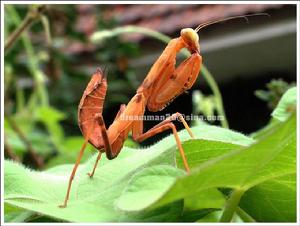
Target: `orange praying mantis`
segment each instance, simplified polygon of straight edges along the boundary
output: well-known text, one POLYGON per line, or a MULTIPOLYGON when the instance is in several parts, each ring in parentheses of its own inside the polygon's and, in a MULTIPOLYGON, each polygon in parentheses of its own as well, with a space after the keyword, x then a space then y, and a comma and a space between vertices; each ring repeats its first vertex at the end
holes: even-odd
POLYGON ((95 72, 82 96, 78 109, 78 114, 79 126, 85 139, 78 156, 69 179, 67 191, 63 204, 59 207, 66 207, 68 202, 70 192, 73 179, 85 149, 88 142, 92 144, 99 152, 92 170, 88 175, 92 178, 94 174, 102 154, 105 152, 108 159, 113 159, 118 156, 129 133, 132 132, 133 140, 140 142, 150 137, 167 130, 172 130, 186 171, 189 173, 190 171, 176 128, 172 121, 178 118, 181 121, 191 137, 195 138, 191 130, 181 114, 177 112, 144 133, 142 117, 146 107, 152 112, 156 112, 161 110, 178 96, 192 87, 196 80, 200 71, 202 60, 200 53, 199 37, 197 33, 202 28, 212 24, 237 18, 248 18, 246 17, 260 14, 252 14, 250 15, 238 16, 210 22, 200 25, 196 29, 188 28, 182 29, 179 37, 171 40, 155 63, 153 65, 140 87, 127 105, 122 104, 112 124, 107 129, 102 115, 104 101, 107 89, 107 82, 106 75, 99 69, 95 72), (192 54, 177 67, 175 67, 177 53, 184 47, 192 54))

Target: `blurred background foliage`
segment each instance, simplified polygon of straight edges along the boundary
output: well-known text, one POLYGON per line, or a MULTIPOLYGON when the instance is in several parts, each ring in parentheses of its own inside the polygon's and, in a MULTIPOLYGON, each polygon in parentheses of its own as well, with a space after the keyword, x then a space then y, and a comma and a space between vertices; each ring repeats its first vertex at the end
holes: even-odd
MULTIPOLYGON (((30 24, 5 52, 4 78, 5 96, 5 157, 21 162, 30 167, 42 169, 64 163, 73 163, 79 149, 83 142, 82 136, 77 124, 77 107, 82 94, 91 76, 98 66, 108 71, 108 82, 109 86, 105 101, 104 116, 107 125, 111 124, 119 108, 120 104, 128 102, 152 65, 144 66, 142 70, 138 68, 142 56, 149 55, 152 63, 154 62, 149 51, 155 49, 161 52, 166 44, 137 36, 131 38, 120 36, 111 36, 103 42, 91 42, 90 37, 97 31, 106 31, 126 24, 126 20, 131 24, 130 16, 138 15, 142 11, 147 15, 147 10, 133 11, 132 6, 92 5, 5 5, 5 40, 7 41, 11 35, 26 19, 31 18, 30 24), (126 15, 126 8, 129 9, 126 15)), ((253 116, 252 124, 257 129, 267 124, 267 118, 282 95, 291 86, 290 82, 296 81, 295 72, 287 72, 284 80, 272 80, 272 72, 256 86, 249 84, 251 91, 249 95, 254 96, 254 89, 261 89, 255 92, 257 102, 266 101, 263 114, 253 116)), ((161 114, 179 111, 186 114, 216 115, 216 97, 211 94, 210 87, 200 78, 201 85, 197 84, 190 93, 180 97, 165 110, 161 114)), ((231 128, 241 130, 246 133, 254 132, 253 126, 248 128, 236 114, 231 114, 233 107, 232 102, 237 101, 236 106, 244 105, 250 112, 262 104, 252 105, 247 102, 247 98, 232 100, 232 93, 228 92, 230 86, 238 89, 239 81, 230 83, 220 83, 231 128)), ((172 37, 176 37, 182 27, 173 25, 176 29, 165 32, 172 37)), ((260 8, 249 12, 266 12, 272 14, 274 9, 260 8)), ((165 135, 165 133, 141 144, 148 145, 165 135)), ((145 130, 150 128, 158 122, 145 122, 145 130)), ((284 7, 283 15, 290 11, 294 12, 292 7, 284 7)), ((138 145, 129 139, 125 145, 132 146, 138 145)), ((189 7, 183 7, 182 12, 191 14, 189 7)), ((211 31, 203 32, 205 44, 205 37, 210 37, 211 31)), ((242 11, 231 11, 237 14, 245 13, 242 11)), ((90 154, 94 148, 89 145, 90 154)), ((153 20, 150 29, 153 24, 160 24, 153 20)), ((191 26, 199 22, 195 20, 191 26)), ((85 160, 89 155, 84 154, 85 160)), ((164 32, 163 28, 157 31, 164 32)), ((204 63, 206 54, 204 50, 204 63)), ((207 59, 211 57, 208 52, 207 59)), ((179 128, 183 127, 178 123, 179 128)), ((148 25, 136 23, 138 25, 148 25)))
MULTIPOLYGON (((77 125, 77 107, 82 94, 85 87, 96 68, 89 68, 86 63, 100 62, 99 66, 109 71, 109 88, 105 105, 107 109, 118 107, 119 104, 128 102, 137 87, 134 70, 126 66, 126 59, 139 54, 138 46, 134 43, 122 42, 117 37, 109 39, 106 45, 95 47, 90 44, 87 36, 77 27, 80 14, 77 6, 47 6, 43 14, 47 21, 43 22, 42 18, 36 18, 28 30, 24 31, 20 39, 15 42, 5 55, 5 147, 8 157, 21 161, 34 167, 41 168, 52 166, 61 163, 73 162, 79 148, 84 140, 77 125), (83 50, 92 48, 96 52, 92 56, 86 56, 83 50), (79 49, 81 54, 77 53, 79 49)), ((19 6, 5 5, 5 38, 15 30, 26 16, 28 12, 33 11, 42 6, 19 6)), ((99 6, 99 12, 93 22, 98 30, 115 27, 117 23, 113 20, 105 20, 99 6)), ((107 110, 105 113, 111 117, 106 117, 112 119, 112 114, 107 110)))

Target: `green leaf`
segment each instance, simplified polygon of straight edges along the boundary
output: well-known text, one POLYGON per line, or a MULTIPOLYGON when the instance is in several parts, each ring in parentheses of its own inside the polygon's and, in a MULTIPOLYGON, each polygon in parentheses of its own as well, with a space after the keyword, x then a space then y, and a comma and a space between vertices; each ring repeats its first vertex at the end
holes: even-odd
POLYGON ((45 125, 50 135, 53 142, 57 149, 61 150, 61 143, 64 137, 64 133, 63 129, 59 123, 59 122, 65 118, 65 114, 61 112, 54 108, 47 106, 46 107, 42 106, 44 107, 39 107, 36 111, 36 118, 45 125))
POLYGON ((5 214, 4 219, 5 222, 23 222, 34 214, 34 212, 22 209, 23 208, 18 208, 18 207, 7 204, 4 205, 4 210, 5 214))
POLYGON ((284 95, 282 97, 274 111, 272 112, 272 116, 280 121, 284 121, 295 111, 297 103, 297 89, 298 88, 294 87, 286 91, 284 95))
MULTIPOLYGON (((46 156, 50 154, 53 150, 48 134, 44 133, 39 130, 33 130, 29 132, 23 130, 23 125, 22 123, 18 123, 19 126, 22 131, 26 136, 26 137, 32 145, 33 149, 39 154, 42 156, 46 156)), ((16 153, 20 156, 24 154, 28 151, 26 146, 24 142, 21 139, 19 135, 15 132, 7 121, 6 120, 5 127, 5 134, 7 138, 7 140, 9 144, 16 153)))
POLYGON ((271 179, 256 186, 248 190, 244 195, 241 200, 240 205, 245 211, 258 221, 263 222, 296 222, 296 174, 295 173, 289 174, 277 178, 271 179))
MULTIPOLYGON (((273 112, 272 115, 273 117, 268 124, 261 129, 251 134, 251 137, 255 139, 260 139, 271 132, 275 126, 276 127, 281 121, 285 121, 296 109, 296 96, 297 92, 296 87, 287 90, 280 100, 276 108, 273 112)), ((276 83, 280 83, 284 82, 280 80, 278 81, 274 81, 276 85, 276 83)))
POLYGON ((258 98, 267 102, 269 108, 274 110, 283 95, 288 89, 295 86, 295 84, 294 82, 290 83, 288 83, 284 81, 281 79, 273 79, 268 83, 266 85, 267 90, 257 90, 256 89, 255 94, 258 98))
POLYGON ((131 137, 128 137, 124 143, 124 146, 131 148, 139 148, 140 147, 139 143, 135 142, 131 137))
POLYGON ((201 91, 197 90, 195 91, 194 91, 192 95, 193 105, 194 113, 196 114, 203 113, 204 115, 209 117, 214 115, 214 112, 217 108, 217 106, 215 98, 213 95, 209 95, 205 96, 201 91))
POLYGON ((217 211, 216 209, 203 209, 201 210, 187 211, 183 212, 182 216, 181 217, 179 222, 196 222, 200 219, 202 219, 206 217, 208 215, 217 211))
MULTIPOLYGON (((57 206, 62 203, 64 198, 68 179, 72 165, 66 165, 57 167, 46 172, 40 173, 28 170, 18 164, 7 161, 5 163, 5 202, 9 204, 27 209, 56 218, 68 221, 81 222, 117 222, 121 218, 125 221, 131 221, 130 216, 123 215, 116 211, 114 207, 114 201, 120 194, 133 174, 140 169, 148 165, 160 163, 170 163, 170 156, 172 153, 165 153, 166 158, 158 158, 158 153, 147 151, 143 152, 136 150, 125 148, 124 152, 120 154, 119 158, 114 161, 109 161, 103 158, 99 167, 93 179, 88 178, 87 174, 92 168, 95 158, 93 158, 85 164, 80 166, 76 175, 73 186, 68 207, 63 210, 57 206)), ((144 214, 148 217, 151 216, 144 214)))
MULTIPOLYGON (((143 209, 152 203, 155 198, 159 198, 176 180, 181 175, 180 171, 175 171, 174 168, 169 168, 166 166, 156 166, 151 168, 147 168, 139 174, 137 174, 131 179, 127 188, 117 202, 117 207, 124 211, 138 211, 143 209), (150 180, 154 183, 149 184, 150 180)), ((239 145, 217 141, 201 140, 189 140, 184 143, 184 148, 186 152, 186 156, 190 167, 193 168, 202 163, 223 154, 241 147, 243 146, 239 145)), ((196 194, 197 198, 194 197, 196 193, 192 193, 193 196, 185 200, 185 208, 192 210, 194 209, 207 208, 221 208, 225 200, 222 194, 215 189, 207 189, 209 190, 202 191, 196 194)), ((183 169, 182 159, 177 152, 177 165, 183 169)), ((220 129, 223 131, 228 131, 224 129, 220 129)), ((229 143, 229 138, 230 136, 227 137, 229 143)), ((241 135, 237 134, 235 135, 239 136, 241 135)))
POLYGON ((189 210, 210 209, 208 208, 222 209, 225 203, 225 198, 223 194, 217 189, 207 189, 194 194, 185 198, 184 203, 185 201, 185 207, 184 205, 185 210, 189 210))
POLYGON ((162 192, 166 192, 168 189, 175 181, 178 176, 184 175, 183 171, 167 165, 159 165, 157 166, 149 167, 134 175, 129 182, 130 186, 126 188, 118 200, 116 204, 119 209, 126 211, 140 211, 141 207, 149 205, 152 201, 154 196, 160 196, 162 192))
MULTIPOLYGON (((190 175, 182 176, 177 179, 172 184, 166 192, 165 186, 160 194, 155 193, 151 199, 147 196, 147 202, 140 203, 138 207, 140 210, 153 209, 187 197, 208 189, 221 187, 241 189, 245 191, 255 186, 270 180, 294 173, 296 169, 296 118, 294 114, 286 123, 281 123, 274 127, 272 132, 262 140, 248 147, 233 151, 207 161, 192 170, 190 175)), ((131 197, 131 200, 135 199, 135 195, 140 196, 138 195, 144 191, 140 190, 126 195, 131 197)), ((137 186, 132 180, 127 189, 127 193, 131 192, 130 186, 137 186)), ((280 205, 275 208, 282 210, 280 205)), ((290 201, 291 208, 295 208, 290 201)), ((138 209, 135 206, 135 211, 138 209)), ((281 220, 284 221, 283 217, 281 220)))
POLYGON ((215 223, 218 222, 219 219, 222 213, 221 211, 215 211, 213 212, 212 212, 208 214, 202 218, 197 221, 198 222, 204 223, 213 222, 215 223))
POLYGON ((275 127, 281 122, 275 119, 273 117, 268 124, 262 128, 257 131, 253 132, 250 136, 254 139, 259 140, 270 133, 272 133, 272 132, 274 128, 275 127))
MULTIPOLYGON (((133 175, 148 167, 158 165, 166 165, 175 166, 175 161, 176 143, 173 134, 158 143, 146 149, 133 149, 125 147, 116 159, 110 161, 103 157, 100 162, 95 175, 93 179, 88 178, 86 173, 91 171, 95 160, 95 156, 84 164, 80 165, 73 183, 68 208, 62 209, 57 207, 63 200, 65 195, 68 179, 71 171, 72 165, 61 165, 44 172, 39 172, 31 171, 18 164, 8 161, 5 162, 5 191, 4 198, 6 203, 43 214, 58 219, 75 222, 99 222, 136 221, 147 221, 148 218, 156 221, 169 219, 173 219, 176 211, 178 216, 183 208, 180 201, 171 203, 169 208, 160 207, 164 209, 164 214, 160 215, 154 210, 150 211, 135 213, 121 212, 115 206, 116 200, 120 197, 133 175), (161 215, 161 219, 154 217, 161 215)), ((253 143, 253 140, 239 133, 213 126, 203 125, 192 129, 197 139, 216 141, 239 145, 253 143)), ((191 139, 186 131, 180 131, 179 135, 185 149, 185 141, 191 139)), ((200 140, 194 140, 195 147, 200 140)))
MULTIPOLYGON (((229 143, 229 139, 226 143, 224 142, 217 141, 203 140, 197 140, 197 145, 194 144, 196 143, 192 140, 188 140, 190 141, 185 142, 185 149, 189 151, 186 152, 186 157, 189 164, 190 168, 194 168, 198 166, 202 163, 219 156, 242 147, 248 145, 248 142, 245 142, 243 146, 241 142, 240 145, 229 143)), ((184 168, 182 159, 179 153, 177 151, 177 166, 181 168, 184 168)), ((250 141, 249 139, 249 143, 251 143, 250 141)))
MULTIPOLYGON (((184 147, 188 163, 191 168, 193 168, 204 162, 233 150, 253 143, 253 140, 246 137, 238 133, 218 127, 217 127, 204 124, 193 129, 196 134, 200 134, 203 140, 189 140, 184 143, 184 147)), ((124 211, 139 211, 144 209, 152 203, 154 199, 158 199, 166 190, 168 188, 172 186, 176 178, 181 174, 171 171, 166 175, 167 168, 157 167, 154 169, 145 169, 142 173, 138 174, 130 181, 128 186, 118 201, 117 206, 124 211), (147 180, 143 179, 149 176, 154 183, 149 186, 147 180), (165 182, 163 183, 155 182, 155 180, 165 182), (142 203, 140 197, 144 197, 142 203), (147 196, 145 199, 145 193, 147 196)), ((206 208, 214 208, 221 207, 217 204, 224 203, 224 198, 219 194, 213 198, 211 193, 217 194, 216 190, 211 189, 207 191, 203 191, 202 197, 207 197, 206 200, 201 200, 204 208, 206 202, 207 206, 210 201, 213 201, 209 198, 217 199, 219 203, 215 203, 206 208)), ((182 168, 183 168, 182 160, 178 152, 177 154, 177 165, 182 168)))
MULTIPOLYGON (((212 222, 213 223, 218 223, 222 213, 222 211, 215 211, 213 212, 212 212, 208 214, 202 218, 198 220, 197 221, 197 222, 204 223, 212 222)), ((234 223, 239 223, 243 222, 239 216, 240 215, 234 214, 233 218, 231 222, 234 223)))

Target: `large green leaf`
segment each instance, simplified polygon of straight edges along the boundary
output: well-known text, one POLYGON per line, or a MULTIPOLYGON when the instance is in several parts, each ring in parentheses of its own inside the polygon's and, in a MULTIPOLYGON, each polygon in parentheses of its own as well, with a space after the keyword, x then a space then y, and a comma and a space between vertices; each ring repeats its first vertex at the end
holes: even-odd
POLYGON ((241 200, 240 206, 249 214, 258 221, 265 222, 296 222, 296 174, 292 173, 279 177, 268 180, 248 190, 243 196, 241 200))
MULTIPOLYGON (((110 162, 105 158, 102 159, 93 179, 89 179, 86 174, 91 170, 95 160, 95 156, 84 164, 79 167, 73 185, 68 207, 64 209, 57 208, 62 203, 66 190, 67 182, 71 169, 72 165, 62 165, 51 169, 45 172, 39 172, 31 171, 18 164, 8 161, 5 162, 5 202, 9 204, 67 221, 82 222, 143 221, 164 221, 170 219, 175 220, 176 211, 178 216, 183 207, 181 202, 171 203, 169 208, 161 207, 158 214, 157 210, 142 212, 137 214, 133 213, 123 212, 117 209, 115 205, 116 201, 121 195, 134 174, 140 172, 147 167, 158 165, 165 165, 174 166, 175 160, 176 143, 173 136, 171 135, 151 147, 141 150, 124 147, 118 158, 110 162)), ((182 143, 185 150, 189 154, 189 148, 194 147, 200 148, 199 144, 204 144, 202 140, 210 140, 209 143, 216 142, 224 143, 224 145, 247 145, 254 142, 253 140, 241 134, 214 126, 202 125, 192 129, 196 136, 197 140, 192 141, 194 145, 182 143)), ((188 134, 183 130, 179 134, 182 141, 186 141, 190 139, 188 134)), ((149 181, 143 185, 148 186, 150 182, 153 186, 162 185, 164 183, 153 183, 149 181)), ((174 168, 175 172, 179 171, 174 168)))
MULTIPOLYGON (((262 140, 248 147, 239 149, 209 160, 192 170, 190 175, 182 176, 176 179, 174 183, 170 183, 169 190, 164 186, 161 192, 151 193, 152 199, 149 197, 142 202, 136 203, 133 208, 123 200, 133 200, 141 194, 139 193, 145 193, 149 187, 143 187, 139 190, 136 189, 140 182, 139 176, 132 180, 118 201, 118 207, 126 211, 135 211, 155 208, 190 196, 194 194, 208 189, 221 187, 239 189, 246 191, 253 187, 296 172, 296 116, 294 116, 284 123, 280 123, 262 140)), ((295 201, 289 198, 289 215, 281 216, 276 216, 284 222, 287 218, 292 222, 295 218, 295 201)), ((192 150, 200 148, 196 146, 191 146, 188 152, 197 152, 192 150)), ((279 205, 275 207, 281 211, 283 206, 279 205)), ((284 210, 280 214, 285 215, 284 210)), ((258 220, 266 220, 264 219, 258 218, 258 220)), ((291 192, 289 191, 279 191, 282 192, 291 192)))
MULTIPOLYGON (((131 179, 129 187, 120 198, 117 203, 118 208, 125 211, 137 211, 141 209, 141 206, 146 206, 153 201, 153 197, 162 195, 176 180, 181 173, 176 174, 172 173, 166 174, 167 168, 151 167, 153 168, 146 169, 131 179), (151 178, 151 181, 157 181, 157 183, 150 183, 144 178, 151 178), (146 193, 148 194, 146 198, 141 199, 140 197, 144 197, 146 193), (160 180, 164 183, 159 183, 160 180)), ((244 146, 245 146, 253 141, 249 139, 241 139, 239 143, 227 132, 227 143, 219 141, 203 140, 197 140, 197 143, 193 140, 186 141, 184 144, 184 148, 186 152, 186 156, 190 167, 193 168, 204 162, 231 151, 242 147, 242 145, 233 144, 228 142, 238 143, 242 144, 244 141, 244 146)), ((224 203, 224 198, 220 197, 215 189, 210 189, 207 191, 202 191, 196 196, 200 196, 202 206, 204 209, 205 202, 210 204, 209 208, 218 208, 220 203, 224 203), (211 193, 217 196, 212 197, 211 193), (201 197, 206 197, 206 199, 201 199, 201 197), (213 205, 219 205, 217 207, 213 205)), ((177 162, 179 167, 183 168, 182 160, 179 153, 177 155, 177 162)), ((220 133, 215 133, 214 136, 221 140, 220 133)), ((191 194, 195 195, 194 188, 191 188, 192 190, 191 194)), ((192 208, 199 208, 199 203, 192 208)), ((240 133, 235 135, 240 137, 240 133)), ((195 200, 195 196, 191 199, 195 200)), ((209 128, 215 128, 210 126, 209 126, 209 128)), ((220 130, 224 132, 224 129, 220 130)), ((245 138, 243 135, 241 138, 245 138)), ((213 137, 211 133, 211 138, 213 137)))
POLYGON ((130 181, 130 186, 125 190, 123 196, 122 194, 118 200, 117 205, 120 209, 124 209, 127 211, 133 211, 140 210, 140 206, 146 205, 153 200, 153 197, 160 195, 168 190, 171 185, 175 182, 178 176, 184 175, 185 173, 173 167, 164 165, 159 165, 157 166, 149 167, 138 173, 133 176, 130 181), (134 198, 129 194, 134 194, 134 198))

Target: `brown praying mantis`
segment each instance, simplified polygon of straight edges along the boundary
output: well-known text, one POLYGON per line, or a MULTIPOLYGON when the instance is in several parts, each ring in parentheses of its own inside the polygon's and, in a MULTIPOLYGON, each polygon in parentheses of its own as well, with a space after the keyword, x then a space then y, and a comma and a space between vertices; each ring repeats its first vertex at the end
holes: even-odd
POLYGON ((139 142, 166 130, 172 130, 186 171, 189 173, 190 171, 181 142, 178 136, 176 128, 172 121, 178 119, 181 121, 191 137, 195 138, 191 130, 181 114, 177 112, 144 133, 143 130, 143 122, 140 116, 144 116, 146 106, 151 112, 156 112, 161 110, 178 96, 192 87, 196 80, 200 71, 202 60, 200 53, 199 37, 197 32, 202 28, 212 24, 237 18, 247 18, 247 16, 261 15, 263 14, 250 14, 252 15, 237 16, 210 22, 200 25, 196 29, 188 28, 182 29, 179 37, 171 40, 155 63, 154 63, 146 77, 135 94, 127 105, 122 104, 112 124, 107 129, 102 115, 104 101, 107 89, 107 81, 106 76, 101 69, 98 69, 92 77, 85 90, 80 102, 78 109, 78 114, 79 126, 85 139, 78 156, 70 177, 64 203, 59 207, 66 207, 68 202, 70 192, 73 179, 88 142, 92 144, 99 152, 92 170, 88 175, 92 178, 94 174, 102 154, 105 152, 108 159, 113 159, 118 156, 129 133, 132 132, 132 139, 139 142), (177 53, 184 47, 192 54, 177 67, 175 67, 177 53))

